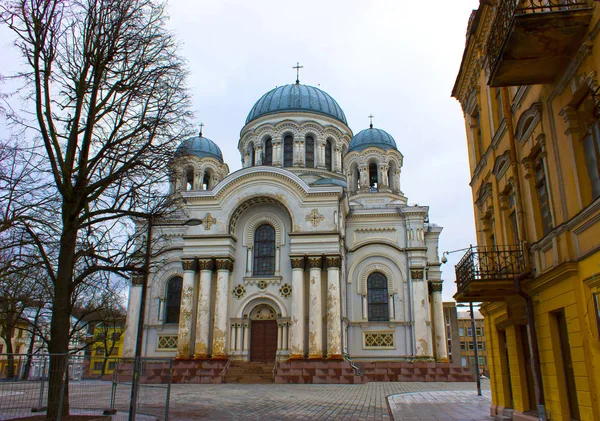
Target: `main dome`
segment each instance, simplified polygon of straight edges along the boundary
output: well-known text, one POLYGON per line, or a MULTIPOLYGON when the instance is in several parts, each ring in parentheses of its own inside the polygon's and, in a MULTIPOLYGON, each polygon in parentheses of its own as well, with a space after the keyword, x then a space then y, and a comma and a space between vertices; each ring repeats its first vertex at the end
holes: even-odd
POLYGON ((205 157, 212 157, 217 159, 221 162, 223 162, 223 156, 219 147, 211 140, 200 135, 198 136, 192 137, 183 141, 177 148, 175 154, 176 157, 187 156, 194 156, 202 158, 205 157))
POLYGON ((247 117, 246 124, 264 115, 279 113, 304 111, 322 114, 336 119, 347 125, 347 121, 345 115, 338 103, 328 94, 322 90, 312 86, 300 84, 290 84, 278 87, 266 93, 255 103, 247 117))
POLYGON ((397 149, 396 142, 392 136, 384 130, 371 127, 361 131, 352 138, 347 152, 355 151, 359 151, 371 146, 379 147, 385 150, 390 149, 397 149))

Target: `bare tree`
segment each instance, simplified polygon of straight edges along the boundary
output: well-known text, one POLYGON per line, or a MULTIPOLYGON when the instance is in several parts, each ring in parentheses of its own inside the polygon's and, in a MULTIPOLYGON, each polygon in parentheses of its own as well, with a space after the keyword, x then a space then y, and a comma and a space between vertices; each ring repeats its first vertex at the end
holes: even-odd
MULTIPOLYGON (((52 180, 52 190, 47 195, 56 198, 56 206, 45 207, 44 219, 55 217, 52 225, 38 219, 26 223, 26 230, 34 241, 52 284, 52 315, 49 351, 53 355, 67 354, 69 350, 69 324, 77 288, 99 273, 109 272, 122 277, 126 271, 138 269, 128 255, 134 243, 128 236, 134 228, 129 217, 145 217, 139 206, 162 194, 169 177, 168 166, 175 146, 187 135, 189 102, 185 85, 186 70, 172 35, 165 29, 165 17, 163 2, 151 0, 66 0, 62 1, 32 0, 10 0, 0 3, 0 21, 12 30, 16 38, 15 45, 23 57, 27 70, 17 75, 26 93, 24 112, 8 111, 8 117, 12 124, 42 141, 43 172, 52 180)), ((66 358, 52 357, 50 365, 50 381, 47 418, 54 419, 58 415, 61 374, 65 370, 66 358)), ((68 388, 63 407, 68 414, 68 388)))

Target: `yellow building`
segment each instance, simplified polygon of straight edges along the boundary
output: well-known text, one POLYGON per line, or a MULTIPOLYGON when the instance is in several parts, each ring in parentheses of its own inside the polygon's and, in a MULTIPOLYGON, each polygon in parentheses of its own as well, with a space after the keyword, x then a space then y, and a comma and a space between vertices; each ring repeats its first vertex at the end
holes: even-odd
POLYGON ((122 357, 125 328, 124 326, 106 325, 99 323, 94 326, 92 343, 91 348, 91 354, 89 371, 91 376, 99 376, 107 374, 112 374, 116 368, 118 360, 122 357))
POLYGON ((483 301, 493 400, 491 411, 499 419, 600 420, 600 74, 600 4, 586 0, 482 1, 479 9, 473 12, 468 25, 466 46, 453 94, 460 102, 465 117, 478 246, 469 249, 456 267, 457 287, 456 301, 483 301))
MULTIPOLYGON (((11 339, 12 344, 14 361, 13 365, 14 369, 13 374, 15 376, 19 376, 21 371, 21 367, 25 360, 24 355, 27 351, 31 334, 27 330, 29 327, 28 321, 20 319, 16 324, 16 326, 13 331, 11 339)), ((0 330, 2 330, 0 337, 0 378, 6 377, 8 374, 8 353, 7 345, 4 339, 5 333, 4 331, 5 327, 0 323, 0 330)))

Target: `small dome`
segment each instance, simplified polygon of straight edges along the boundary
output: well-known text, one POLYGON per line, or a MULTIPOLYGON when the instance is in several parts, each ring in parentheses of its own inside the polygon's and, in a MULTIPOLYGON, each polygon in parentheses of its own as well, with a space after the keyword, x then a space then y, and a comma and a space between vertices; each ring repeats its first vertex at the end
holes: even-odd
POLYGON ((397 149, 396 143, 393 137, 384 130, 371 127, 361 131, 352 138, 349 147, 348 152, 355 151, 359 151, 371 146, 379 147, 385 150, 390 149, 397 149))
POLYGON ((290 84, 278 87, 264 94, 255 104, 248 115, 246 120, 246 124, 264 115, 279 113, 304 111, 326 115, 347 124, 345 115, 338 103, 328 94, 322 90, 313 86, 298 84, 290 84))
POLYGON ((333 185, 340 186, 346 188, 347 188, 347 184, 345 181, 332 178, 326 178, 324 179, 320 179, 314 182, 312 185, 333 185))
POLYGON ((179 145, 175 153, 175 157, 190 156, 194 156, 202 158, 205 157, 212 157, 217 159, 223 164, 223 156, 219 147, 211 140, 200 135, 185 140, 179 145))

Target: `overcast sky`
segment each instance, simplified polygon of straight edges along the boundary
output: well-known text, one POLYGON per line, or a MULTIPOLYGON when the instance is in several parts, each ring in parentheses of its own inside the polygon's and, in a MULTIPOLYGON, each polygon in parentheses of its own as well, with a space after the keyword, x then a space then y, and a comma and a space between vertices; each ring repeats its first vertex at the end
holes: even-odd
MULTIPOLYGON (((471 10, 478 6, 478 0, 435 0, 410 2, 395 0, 307 0, 301 1, 271 0, 169 0, 170 27, 181 45, 181 53, 188 60, 190 73, 189 82, 197 123, 204 122, 204 135, 219 145, 232 172, 242 167, 237 147, 240 131, 253 104, 265 93, 276 86, 295 82, 296 73, 292 68, 298 60, 304 67, 299 75, 301 83, 317 86, 329 93, 341 106, 354 133, 368 127, 370 112, 375 116, 374 125, 387 131, 394 137, 404 160, 400 186, 411 204, 430 205, 430 221, 444 227, 440 242, 440 251, 463 248, 475 243, 473 214, 463 117, 459 103, 450 96, 464 48, 466 27, 471 10)), ((9 31, 0 27, 0 73, 7 74, 16 68, 17 53, 10 51, 9 31)), ((448 264, 443 266, 444 300, 450 300, 455 292, 454 265, 463 253, 450 254, 448 264)), ((6 130, 0 124, 0 136, 6 136, 6 130)))

